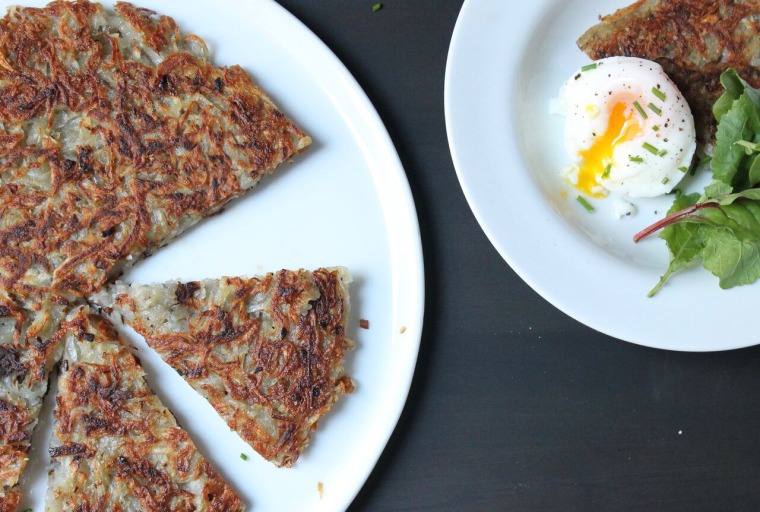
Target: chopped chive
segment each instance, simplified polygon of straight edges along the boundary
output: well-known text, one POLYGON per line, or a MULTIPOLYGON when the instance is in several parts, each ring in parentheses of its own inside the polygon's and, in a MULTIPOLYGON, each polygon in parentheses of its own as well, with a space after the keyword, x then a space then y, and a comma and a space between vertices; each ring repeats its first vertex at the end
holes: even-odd
POLYGON ((241 452, 240 457, 243 461, 247 461, 248 460, 248 456, 246 454, 242 453, 241 452))
POLYGON ((642 157, 633 155, 629 155, 629 160, 636 163, 640 163, 644 162, 644 159, 642 157))
POLYGON ((667 154, 667 150, 663 150, 665 149, 658 151, 657 155, 661 157, 665 156, 667 154))
POLYGON ((669 178, 668 177, 664 177, 661 182, 663 184, 667 184, 669 182, 669 178))
POLYGON ((659 99, 662 101, 665 101, 666 99, 666 95, 661 91, 655 87, 652 88, 652 93, 659 99))
POLYGON ((679 170, 684 173, 688 172, 689 169, 685 166, 681 166, 680 168, 679 166, 679 170))
POLYGON ((662 111, 656 106, 652 103, 649 103, 647 107, 658 115, 661 115, 662 111))
POLYGON ((592 70, 597 68, 598 64, 596 63, 590 63, 592 64, 588 64, 581 67, 581 70, 582 72, 592 70))
POLYGON ((639 101, 634 101, 633 104, 634 106, 642 117, 645 119, 649 118, 648 117, 646 113, 639 103, 637 102, 639 101))
POLYGON ((652 126, 653 131, 659 131, 660 128, 659 125, 656 125, 652 126))
POLYGON ((577 201, 590 213, 594 211, 594 209, 592 205, 584 198, 580 195, 577 196, 577 201))
POLYGON ((604 179, 608 178, 611 170, 611 164, 608 164, 604 169, 602 176, 603 180, 604 179))
POLYGON ((646 142, 642 143, 642 147, 651 153, 655 155, 659 155, 659 151, 657 148, 646 142))
POLYGON ((383 8, 383 4, 381 3, 375 3, 372 8, 373 12, 376 12, 383 8))

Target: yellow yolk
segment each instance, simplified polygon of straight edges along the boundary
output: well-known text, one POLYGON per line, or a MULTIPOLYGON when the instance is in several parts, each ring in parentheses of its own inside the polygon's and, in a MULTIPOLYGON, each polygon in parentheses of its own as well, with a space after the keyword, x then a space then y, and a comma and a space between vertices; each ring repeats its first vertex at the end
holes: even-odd
POLYGON ((601 199, 610 194, 624 198, 644 198, 655 197, 671 192, 685 176, 684 169, 690 168, 696 146, 694 124, 690 109, 683 96, 658 63, 633 57, 609 57, 584 66, 563 83, 552 108, 565 118, 563 141, 568 163, 558 171, 561 177, 580 197, 601 199))
POLYGON ((596 138, 590 148, 579 152, 582 161, 579 165, 577 188, 586 194, 593 197, 601 197, 606 195, 598 190, 606 167, 611 164, 615 146, 620 142, 632 140, 642 129, 631 113, 626 114, 627 107, 625 103, 619 102, 612 107, 606 132, 596 138))

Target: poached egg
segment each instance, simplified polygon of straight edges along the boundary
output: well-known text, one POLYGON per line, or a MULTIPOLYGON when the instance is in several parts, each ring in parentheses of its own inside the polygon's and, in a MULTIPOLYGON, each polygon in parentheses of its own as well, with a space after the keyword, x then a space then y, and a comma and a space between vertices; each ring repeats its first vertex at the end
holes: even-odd
POLYGON ((648 60, 630 57, 610 57, 584 66, 561 86, 558 102, 558 113, 566 117, 564 138, 565 148, 572 162, 565 172, 566 179, 580 191, 591 197, 605 197, 609 192, 630 198, 653 197, 670 192, 688 172, 696 147, 694 120, 687 102, 659 64, 648 60))

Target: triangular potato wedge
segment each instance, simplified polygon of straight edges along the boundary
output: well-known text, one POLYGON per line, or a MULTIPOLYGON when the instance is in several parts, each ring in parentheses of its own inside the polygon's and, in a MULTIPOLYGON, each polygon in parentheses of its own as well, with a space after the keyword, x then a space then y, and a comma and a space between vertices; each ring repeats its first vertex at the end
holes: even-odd
POLYGON ((130 285, 118 283, 91 298, 115 319, 132 327, 194 388, 205 397, 228 424, 263 457, 279 466, 291 466, 307 444, 319 418, 329 410, 340 396, 353 390, 353 383, 343 369, 344 352, 354 345, 346 333, 349 305, 348 285, 351 279, 346 269, 334 268, 312 271, 281 271, 254 278, 232 277, 183 283, 173 282, 151 285, 130 285))
POLYGON ((129 351, 109 320, 83 307, 74 312, 62 326, 65 347, 60 366, 53 437, 49 451, 53 461, 46 501, 47 511, 111 510, 128 511, 239 511, 244 509, 240 499, 198 451, 186 432, 178 426, 174 417, 147 385, 142 367, 129 351))

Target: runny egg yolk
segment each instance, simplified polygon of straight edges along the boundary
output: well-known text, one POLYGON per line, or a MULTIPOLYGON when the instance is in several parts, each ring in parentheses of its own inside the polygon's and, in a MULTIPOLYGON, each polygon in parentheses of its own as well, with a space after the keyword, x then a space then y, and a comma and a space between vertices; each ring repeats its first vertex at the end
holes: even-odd
POLYGON ((611 165, 615 148, 618 143, 633 140, 641 131, 641 127, 626 104, 622 102, 616 102, 611 110, 606 131, 595 139, 590 148, 578 152, 582 160, 579 164, 578 179, 576 187, 587 195, 594 197, 601 197, 605 195, 604 190, 600 191, 600 185, 607 166, 611 165))

